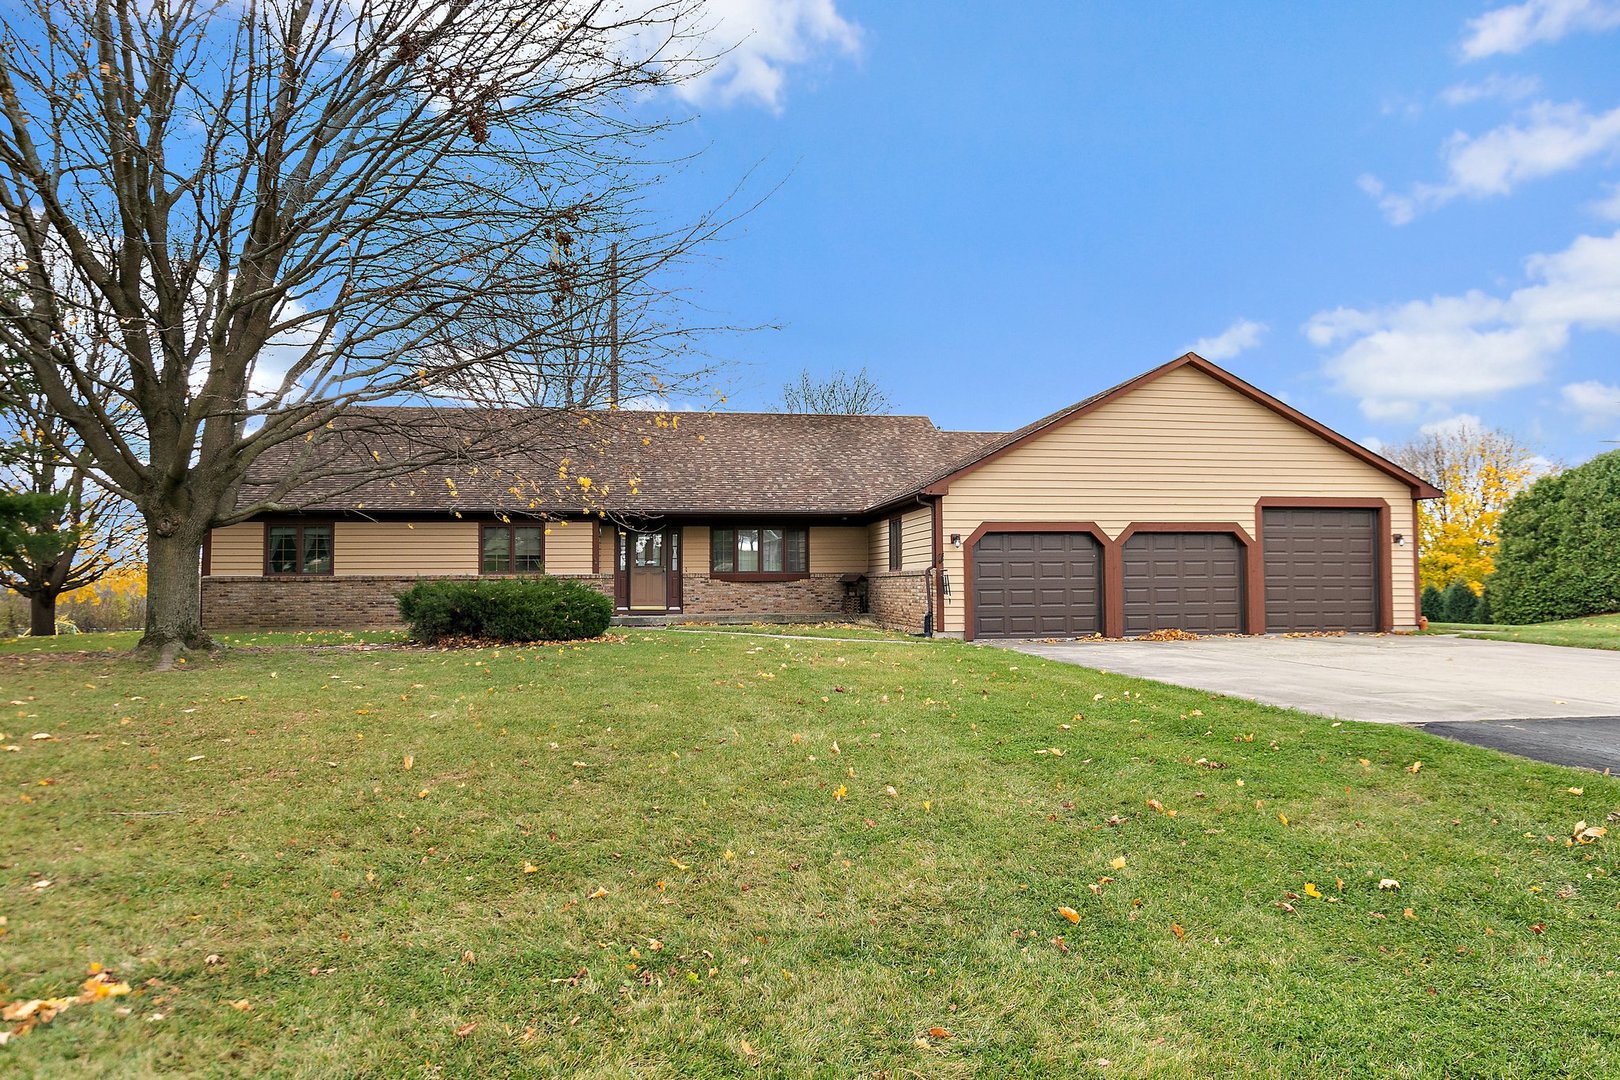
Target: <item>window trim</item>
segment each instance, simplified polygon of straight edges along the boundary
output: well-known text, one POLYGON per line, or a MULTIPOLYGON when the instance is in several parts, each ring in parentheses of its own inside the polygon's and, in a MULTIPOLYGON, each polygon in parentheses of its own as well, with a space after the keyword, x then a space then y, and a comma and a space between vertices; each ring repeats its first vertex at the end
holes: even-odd
MULTIPOLYGON (((709 575, 713 580, 739 582, 779 582, 803 580, 810 577, 811 554, 810 545, 810 527, 778 521, 760 521, 749 519, 740 523, 723 523, 709 526, 709 575), (748 529, 764 530, 773 528, 780 529, 784 532, 784 564, 786 559, 787 534, 795 530, 802 531, 804 537, 805 569, 801 571, 719 571, 714 568, 715 547, 713 541, 715 532, 723 528, 733 531, 732 565, 737 566, 736 531, 748 529)), ((763 539, 760 546, 763 557, 763 539)))
POLYGON ((336 559, 336 537, 335 520, 315 520, 307 521, 293 519, 289 520, 267 520, 264 525, 263 544, 263 576, 281 579, 305 577, 327 577, 335 575, 336 559), (299 569, 292 571, 274 571, 271 565, 271 535, 273 530, 280 528, 295 528, 299 569), (304 532, 306 528, 323 528, 328 531, 330 552, 328 570, 312 572, 303 569, 305 551, 304 532))
POLYGON ((903 516, 897 513, 890 516, 888 520, 888 571, 893 572, 903 571, 903 516))
POLYGON ((478 576, 501 577, 531 576, 545 573, 546 526, 542 523, 507 521, 480 521, 478 555, 478 576), (509 567, 516 567, 516 528, 533 528, 538 530, 540 567, 538 571, 522 571, 514 569, 489 571, 484 568, 485 538, 487 531, 493 528, 502 528, 510 530, 507 545, 507 559, 509 567))

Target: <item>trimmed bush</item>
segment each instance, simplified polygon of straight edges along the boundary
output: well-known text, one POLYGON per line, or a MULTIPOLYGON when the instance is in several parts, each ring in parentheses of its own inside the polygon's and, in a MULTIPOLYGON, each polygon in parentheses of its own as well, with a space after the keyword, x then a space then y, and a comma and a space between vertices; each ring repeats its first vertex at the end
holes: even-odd
POLYGON ((1494 622, 1491 605, 1491 592, 1489 583, 1487 583, 1484 590, 1478 598, 1478 604, 1475 610, 1473 621, 1478 624, 1490 624, 1494 622))
POLYGON ((1510 503, 1500 519, 1498 547, 1491 584, 1491 609, 1498 623, 1525 624, 1620 612, 1620 451, 1612 451, 1564 473, 1541 479, 1510 503))
POLYGON ((1432 622, 1439 622, 1444 621, 1442 617, 1442 593, 1440 589, 1430 584, 1422 589, 1420 609, 1421 614, 1432 622))
POLYGON ((610 624, 613 608, 610 598, 580 583, 544 576, 529 578, 494 578, 475 580, 432 580, 420 582, 398 595, 400 611, 414 639, 428 644, 463 637, 504 642, 561 641, 600 636, 610 624))

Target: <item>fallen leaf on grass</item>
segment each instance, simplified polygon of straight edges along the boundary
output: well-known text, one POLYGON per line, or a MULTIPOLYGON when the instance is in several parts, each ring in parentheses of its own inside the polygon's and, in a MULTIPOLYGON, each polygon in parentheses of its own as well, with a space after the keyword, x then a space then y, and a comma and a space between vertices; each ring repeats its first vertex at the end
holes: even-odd
POLYGON ((1380 880, 1378 884, 1378 889, 1387 891, 1394 890, 1399 890, 1402 884, 1396 879, 1386 877, 1380 880))
POLYGON ((530 874, 537 873, 539 868, 535 865, 526 861, 523 868, 523 874, 530 874))
POLYGON ((1589 827, 1585 821, 1581 820, 1575 824, 1572 834, 1572 842, 1580 844, 1590 844, 1607 835, 1607 828, 1601 826, 1589 827))
POLYGON ((1072 923, 1078 923, 1080 920, 1080 914, 1074 909, 1067 906, 1059 906, 1056 910, 1061 917, 1072 923))
POLYGON ((1305 895, 1314 899, 1322 899, 1322 894, 1314 882, 1307 882, 1304 886, 1303 891, 1305 895))
POLYGON ((1124 856, 1119 856, 1110 861, 1110 866, 1116 870, 1121 870, 1125 868, 1127 860, 1124 856))
POLYGON ((847 794, 847 788, 845 785, 841 785, 834 791, 833 796, 836 801, 842 801, 847 794))
POLYGON ((245 998, 226 1002, 231 1007, 239 1011, 246 1012, 251 1011, 253 1007, 249 999, 245 998))
POLYGON ((587 895, 587 899, 595 899, 602 898, 608 895, 608 891, 604 887, 599 887, 593 892, 587 895))
MULTIPOLYGON (((753 1058, 758 1057, 758 1051, 745 1039, 740 1039, 739 1043, 741 1051, 746 1057, 753 1058)), ((794 740, 797 741, 797 735, 794 740)))
POLYGON ((403 768, 406 770, 411 770, 414 765, 414 756, 410 754, 406 754, 403 759, 403 768))
POLYGON ((478 1026, 478 1021, 471 1021, 455 1029, 454 1034, 459 1038, 464 1038, 471 1034, 478 1026))
POLYGON ((941 1026, 934 1026, 929 1028, 927 1033, 931 1038, 938 1039, 948 1039, 953 1038, 953 1033, 947 1029, 941 1026))
POLYGON ((1184 941, 1186 934, 1185 929, 1177 922, 1172 921, 1170 928, 1178 941, 1184 941))
POLYGON ((1405 771, 1412 774, 1418 773, 1421 769, 1423 764, 1421 760, 1415 760, 1412 764, 1406 767, 1405 771))

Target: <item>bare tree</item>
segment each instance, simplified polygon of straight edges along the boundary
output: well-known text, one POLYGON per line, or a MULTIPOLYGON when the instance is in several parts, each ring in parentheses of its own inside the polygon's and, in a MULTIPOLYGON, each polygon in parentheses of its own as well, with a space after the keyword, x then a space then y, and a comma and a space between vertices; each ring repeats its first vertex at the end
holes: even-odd
POLYGON ((815 378, 807 369, 802 371, 797 381, 784 384, 780 406, 782 412, 867 415, 888 413, 891 405, 886 395, 864 366, 857 372, 838 370, 825 377, 815 378))
MULTIPOLYGON (((328 463, 352 459, 320 449, 353 405, 491 396, 526 379, 557 405, 598 400, 599 371, 554 348, 560 339, 593 354, 592 299, 609 287, 603 248, 618 243, 611 267, 620 305, 657 304, 656 276, 713 232, 710 217, 676 231, 657 226, 640 199, 658 169, 649 147, 665 125, 648 102, 649 92, 700 71, 692 25, 697 0, 16 0, 0 13, 0 333, 0 382, 33 379, 107 489, 133 504, 148 529, 147 647, 200 646, 199 547, 208 529, 288 507, 328 463), (86 337, 106 343, 118 360, 109 372, 86 371, 69 342, 86 337), (280 480, 245 491, 245 471, 275 447, 280 480)), ((384 439, 377 414, 356 428, 378 436, 370 472, 421 469, 445 442, 384 439)), ((457 419, 454 453, 476 456, 486 436, 514 448, 511 423, 473 424, 457 419)), ((640 381, 679 379, 667 353, 646 344, 629 355, 640 381)))

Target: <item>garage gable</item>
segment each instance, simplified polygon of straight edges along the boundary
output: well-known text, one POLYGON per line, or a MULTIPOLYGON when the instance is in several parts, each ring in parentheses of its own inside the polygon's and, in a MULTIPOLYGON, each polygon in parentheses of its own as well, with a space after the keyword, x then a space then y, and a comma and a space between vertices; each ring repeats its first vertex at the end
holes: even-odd
POLYGON ((1103 603, 1115 632, 1140 632, 1170 626, 1216 633, 1264 625, 1268 606, 1308 621, 1310 610, 1353 611, 1343 629, 1360 628, 1368 616, 1360 594, 1340 604, 1334 581, 1341 563, 1313 558, 1305 525, 1319 516, 1272 514, 1298 535, 1267 538, 1262 508, 1296 507, 1366 509, 1374 560, 1370 572, 1353 566, 1347 588, 1377 590, 1372 610, 1380 627, 1411 626, 1416 620, 1416 499, 1430 497, 1434 487, 1196 357, 1178 361, 1005 439, 925 489, 940 498, 941 560, 949 581, 942 597, 940 629, 975 636, 972 594, 985 591, 965 550, 987 530, 1010 534, 1035 523, 1092 522, 1115 569, 1104 574, 1103 603), (1287 599, 1266 598, 1279 584, 1262 573, 1261 555, 1269 549, 1271 566, 1298 570, 1287 599))

